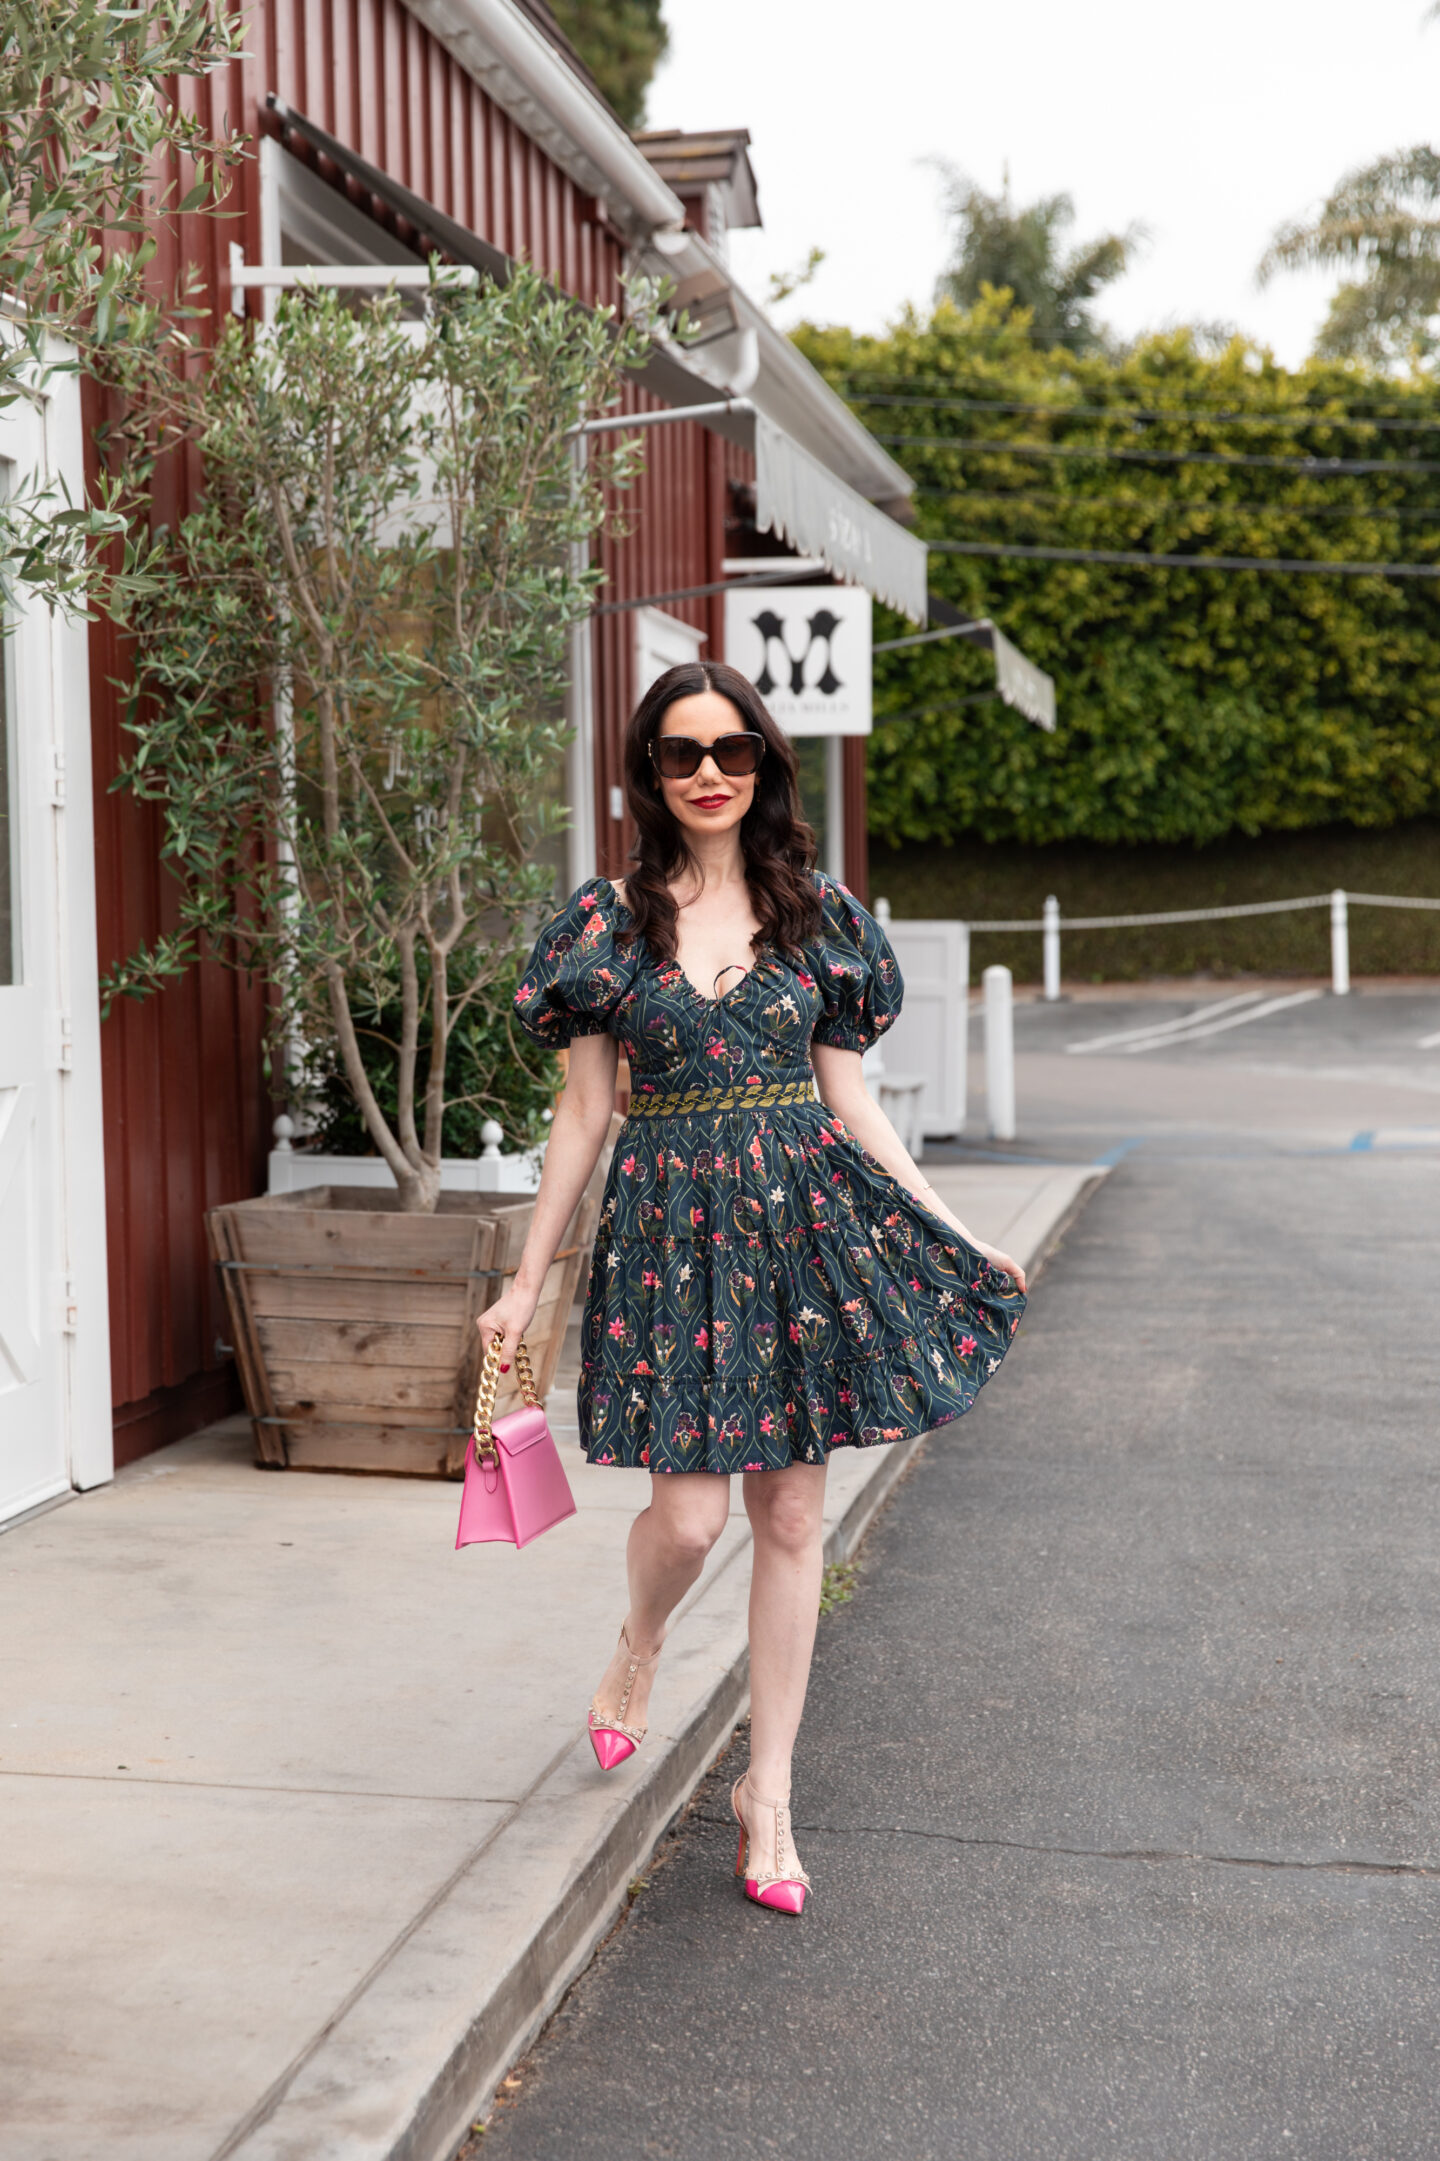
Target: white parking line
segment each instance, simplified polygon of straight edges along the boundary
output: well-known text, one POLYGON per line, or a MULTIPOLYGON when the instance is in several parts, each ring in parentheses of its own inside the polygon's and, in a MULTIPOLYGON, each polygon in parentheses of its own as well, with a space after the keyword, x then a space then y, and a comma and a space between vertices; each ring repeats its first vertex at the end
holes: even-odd
POLYGON ((1067 1054, 1086 1054, 1115 1045, 1129 1044, 1144 1038, 1172 1036, 1238 1007, 1256 1003, 1263 995, 1256 991, 1208 1003, 1179 1018, 1160 1023, 1153 1023, 1066 1045, 1067 1054))
MULTIPOLYGON (((1182 1045, 1254 1021, 1288 1008, 1320 998, 1325 994, 1320 989, 1310 989, 1264 1002, 1192 1030, 1172 1041, 1182 1045)), ((1171 1046, 1165 1040, 1153 1039, 1128 1046, 1128 1055, 1171 1046)))
POLYGON ((1440 1031, 1419 1040, 1418 1047, 1424 1050, 1440 1048, 1440 1031))

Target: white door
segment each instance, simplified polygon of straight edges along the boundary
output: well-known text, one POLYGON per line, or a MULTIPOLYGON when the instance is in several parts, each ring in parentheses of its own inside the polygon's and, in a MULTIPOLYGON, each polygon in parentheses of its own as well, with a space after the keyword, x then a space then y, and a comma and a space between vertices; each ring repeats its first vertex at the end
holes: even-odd
MULTIPOLYGON (((108 1476, 111 1467, 92 844, 85 630, 26 602, 22 592, 9 611, 10 633, 0 651, 0 1214, 0 1521, 70 1488, 108 1476)), ((0 481, 8 493, 28 490, 35 474, 65 474, 74 501, 83 495, 77 388, 72 377, 55 375, 38 407, 21 402, 0 415, 0 481)))

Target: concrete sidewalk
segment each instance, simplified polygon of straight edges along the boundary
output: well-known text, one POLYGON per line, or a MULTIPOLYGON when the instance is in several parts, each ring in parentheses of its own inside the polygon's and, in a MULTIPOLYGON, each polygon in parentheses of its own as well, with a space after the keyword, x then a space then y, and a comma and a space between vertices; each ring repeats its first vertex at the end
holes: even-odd
MULTIPOLYGON (((580 1513, 523 1554, 492 1546, 451 1552, 458 1489, 428 1482, 258 1473, 247 1424, 220 1424, 0 1538, 0 2032, 0 2161, 373 2161, 445 2157, 608 1927, 633 1876, 744 1710, 748 1529, 739 1506, 668 1640, 647 1745, 623 1771, 602 1779, 583 1736, 584 1707, 624 1611, 624 1535, 646 1492, 642 1474, 592 1469, 564 1450, 580 1513)), ((935 1166, 934 1181, 973 1229, 1029 1264, 1046 1252, 1101 1173, 1086 1166, 935 1166)), ((836 1559, 852 1549, 910 1456, 900 1448, 837 1454, 828 1483, 828 1551, 836 1559)), ((557 1387, 551 1413, 563 1448, 573 1393, 557 1387)))

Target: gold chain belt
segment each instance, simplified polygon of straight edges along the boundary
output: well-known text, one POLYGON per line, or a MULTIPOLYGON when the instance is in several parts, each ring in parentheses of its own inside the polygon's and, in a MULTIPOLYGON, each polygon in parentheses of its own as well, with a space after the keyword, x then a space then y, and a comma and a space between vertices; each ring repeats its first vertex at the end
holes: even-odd
POLYGON ((637 1093, 632 1095, 629 1114, 633 1118, 673 1117, 687 1114, 773 1108, 785 1105, 816 1101, 813 1076, 803 1080, 767 1083, 716 1090, 697 1087, 664 1093, 637 1093))

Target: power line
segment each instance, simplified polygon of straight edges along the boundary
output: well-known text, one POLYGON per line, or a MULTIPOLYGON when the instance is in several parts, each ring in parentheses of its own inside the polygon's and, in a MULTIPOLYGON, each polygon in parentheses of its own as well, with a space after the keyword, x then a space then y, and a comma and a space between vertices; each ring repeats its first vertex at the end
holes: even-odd
POLYGON ((1306 520, 1359 519, 1425 521, 1440 527, 1440 505, 1425 507, 1390 505, 1341 506, 1227 501, 1226 497, 1183 497, 1143 495, 1095 495, 1063 490, 1019 490, 993 491, 967 488, 959 484, 949 487, 920 485, 912 490, 917 497, 951 501, 964 506, 998 505, 1117 509, 1146 512, 1158 516, 1173 514, 1298 517, 1306 520))
POLYGON ((1117 550, 1091 550, 1013 543, 929 540, 926 544, 930 552, 987 557, 1015 557, 1048 561, 1104 564, 1149 569, 1248 571, 1275 574, 1417 578, 1440 579, 1440 563, 1430 565, 1382 562, 1367 563, 1232 556, 1204 556, 1117 550))
POLYGON ((952 698, 937 699, 926 705, 897 712, 876 712, 873 716, 873 726, 878 727, 885 723, 920 718, 942 717, 951 709, 1000 699, 999 691, 994 689, 952 698))
MULTIPOLYGON (((1393 414, 1372 416, 1352 411, 1337 414, 1320 408, 1292 408, 1288 412, 1256 413, 1243 410, 1190 406, 1152 408, 1120 405, 1065 405, 1053 402, 1032 403, 872 392, 859 387, 842 393, 851 404, 928 407, 932 409, 1029 415, 1062 419, 1077 417, 1149 421, 1197 419, 1212 423, 1275 427, 1328 426, 1403 430, 1440 428, 1440 417, 1411 419, 1393 414)), ((904 381, 908 378, 879 377, 877 381, 904 381)), ((862 378, 846 376, 841 380, 856 383, 862 378)))
POLYGON ((1261 454, 1152 450, 1105 446, 1039 444, 998 440, 885 434, 875 433, 873 439, 885 445, 945 450, 961 453, 1029 458, 1082 459, 1149 464, 1200 465, 1267 469, 1321 476, 1345 473, 1409 472, 1440 473, 1440 460, 1368 459, 1280 457, 1261 454))
POLYGON ((989 621, 983 620, 965 620, 874 644, 871 653, 878 654, 959 637, 973 638, 980 642, 991 643, 993 628, 989 621))
POLYGON ((817 582, 817 574, 812 570, 797 571, 787 567, 786 558, 776 558, 776 569, 757 576, 732 577, 659 593, 647 594, 628 599, 596 604, 590 612, 595 617, 603 617, 647 607, 659 607, 670 603, 754 588, 768 589, 774 585, 817 582))

